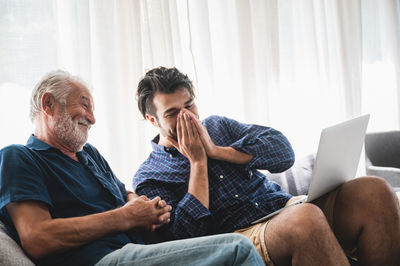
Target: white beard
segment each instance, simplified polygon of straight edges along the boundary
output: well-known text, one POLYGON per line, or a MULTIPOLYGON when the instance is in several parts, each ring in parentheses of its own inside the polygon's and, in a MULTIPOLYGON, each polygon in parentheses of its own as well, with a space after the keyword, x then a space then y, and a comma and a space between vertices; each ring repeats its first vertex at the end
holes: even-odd
POLYGON ((77 123, 74 123, 71 116, 64 110, 63 110, 60 115, 55 121, 54 130, 55 135, 65 143, 71 151, 76 152, 80 152, 87 141, 88 137, 88 129, 81 129, 78 123, 82 123, 86 125, 90 128, 90 123, 86 119, 80 118, 77 123))

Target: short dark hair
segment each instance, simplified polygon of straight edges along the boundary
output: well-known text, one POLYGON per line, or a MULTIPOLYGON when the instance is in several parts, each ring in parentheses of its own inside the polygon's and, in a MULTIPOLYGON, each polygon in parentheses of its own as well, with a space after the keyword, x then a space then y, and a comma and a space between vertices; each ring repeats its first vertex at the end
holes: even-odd
POLYGON ((157 67, 148 71, 145 75, 140 81, 138 85, 137 92, 136 97, 137 95, 138 107, 144 118, 146 118, 146 114, 150 114, 156 117, 156 112, 153 100, 155 93, 162 93, 167 94, 174 93, 178 89, 182 87, 186 88, 192 97, 195 97, 193 87, 192 81, 188 77, 188 76, 182 73, 176 68, 157 67))

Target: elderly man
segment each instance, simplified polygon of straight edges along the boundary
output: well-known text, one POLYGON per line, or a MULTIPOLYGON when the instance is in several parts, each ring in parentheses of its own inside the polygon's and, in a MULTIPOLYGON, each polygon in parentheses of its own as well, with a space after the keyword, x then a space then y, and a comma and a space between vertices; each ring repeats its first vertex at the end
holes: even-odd
POLYGON ((246 265, 261 265, 262 261, 254 248, 246 238, 231 234, 151 245, 140 245, 140 235, 132 231, 130 235, 126 232, 138 228, 146 228, 152 230, 169 222, 171 206, 159 197, 151 199, 126 191, 124 186, 115 176, 106 161, 92 145, 86 143, 89 129, 95 122, 92 96, 82 81, 66 72, 58 71, 47 75, 34 89, 31 101, 31 117, 35 124, 35 132, 29 139, 26 145, 12 145, 0 150, 0 218, 6 225, 14 238, 34 261, 41 265, 186 265, 219 265, 223 264, 246 265))
POLYGON ((266 264, 287 265, 349 265, 345 255, 355 256, 362 265, 400 265, 400 220, 399 206, 395 195, 383 179, 375 177, 359 178, 348 182, 313 202, 297 205, 286 209, 268 221, 252 225, 252 222, 288 204, 292 197, 256 169, 265 169, 271 172, 282 172, 293 164, 294 154, 290 144, 284 135, 276 130, 265 126, 243 124, 225 117, 211 116, 200 122, 194 98, 193 85, 188 77, 175 68, 158 67, 149 71, 139 83, 137 92, 139 108, 143 116, 159 130, 160 134, 152 140, 153 152, 136 173, 134 179, 135 192, 149 197, 160 196, 172 206, 171 221, 168 225, 160 229, 168 236, 176 239, 230 232, 235 232, 248 236, 253 242, 266 264))

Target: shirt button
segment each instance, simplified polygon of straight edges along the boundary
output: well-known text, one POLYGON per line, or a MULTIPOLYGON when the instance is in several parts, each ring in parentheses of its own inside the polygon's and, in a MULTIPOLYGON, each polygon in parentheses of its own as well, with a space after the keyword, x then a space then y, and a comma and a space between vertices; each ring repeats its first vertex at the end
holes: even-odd
POLYGON ((240 196, 236 194, 235 197, 236 198, 238 198, 240 196))
POLYGON ((222 179, 225 177, 222 175, 220 175, 219 178, 222 179))
POLYGON ((173 155, 171 154, 168 156, 171 158, 173 158, 173 155))
POLYGON ((258 205, 257 201, 255 204, 256 208, 258 205))

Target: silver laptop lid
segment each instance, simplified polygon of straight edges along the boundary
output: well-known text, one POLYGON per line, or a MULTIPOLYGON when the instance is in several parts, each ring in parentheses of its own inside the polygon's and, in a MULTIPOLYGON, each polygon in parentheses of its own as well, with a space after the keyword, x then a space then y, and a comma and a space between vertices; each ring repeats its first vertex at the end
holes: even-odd
POLYGON ((307 203, 319 197, 351 179, 355 177, 361 153, 365 135, 370 115, 367 114, 324 129, 321 134, 320 140, 308 194, 307 203))

